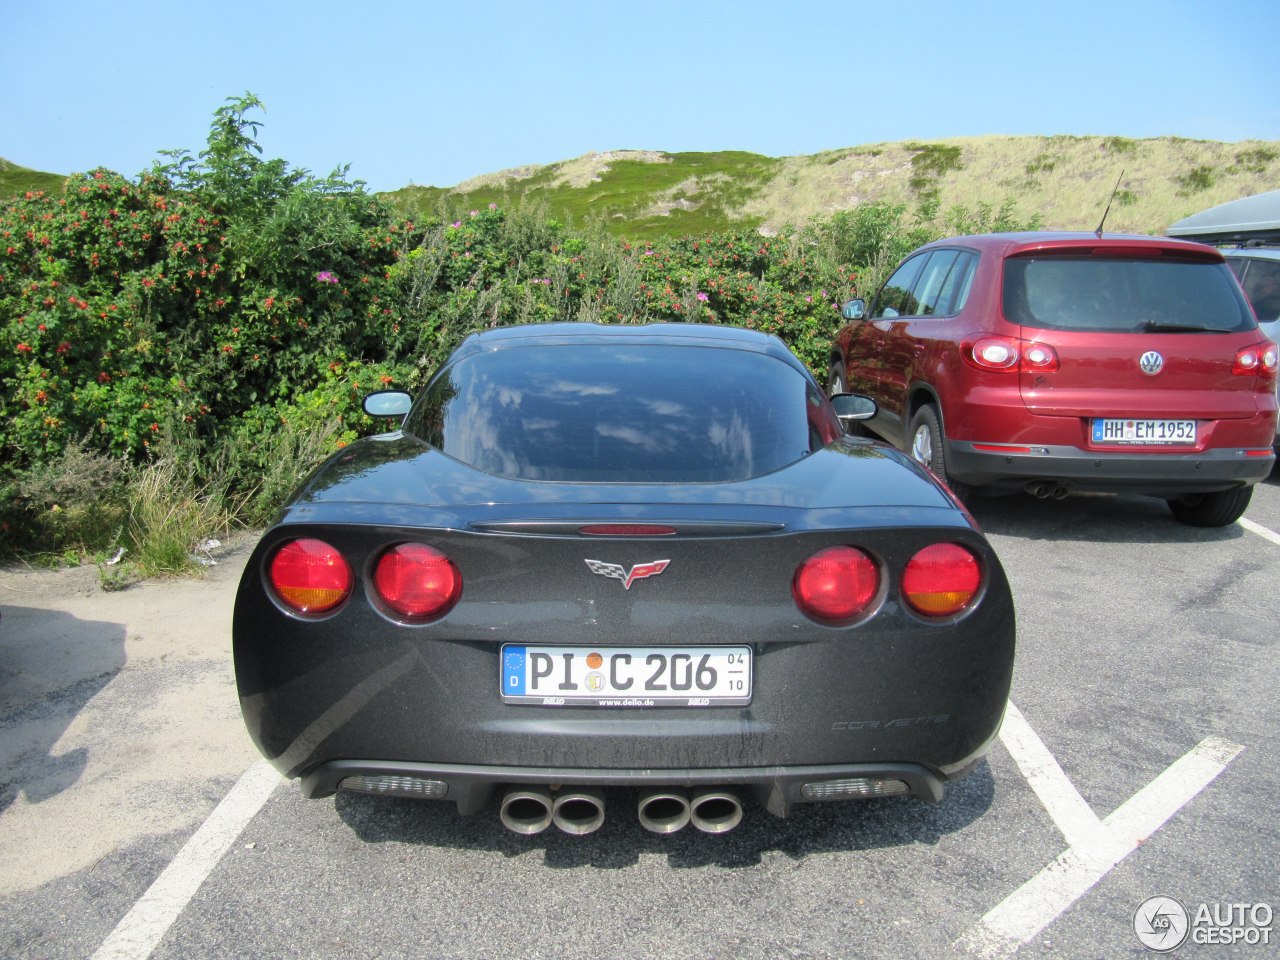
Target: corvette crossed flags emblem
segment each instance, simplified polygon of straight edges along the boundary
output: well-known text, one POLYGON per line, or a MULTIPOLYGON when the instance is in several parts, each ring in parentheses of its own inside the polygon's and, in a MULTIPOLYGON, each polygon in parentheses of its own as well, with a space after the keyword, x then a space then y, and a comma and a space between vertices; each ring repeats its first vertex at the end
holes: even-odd
POLYGON ((621 581, 625 589, 629 590, 634 581, 658 575, 670 564, 669 560, 658 560, 635 565, 629 571, 619 565, 588 559, 584 561, 593 573, 621 581))

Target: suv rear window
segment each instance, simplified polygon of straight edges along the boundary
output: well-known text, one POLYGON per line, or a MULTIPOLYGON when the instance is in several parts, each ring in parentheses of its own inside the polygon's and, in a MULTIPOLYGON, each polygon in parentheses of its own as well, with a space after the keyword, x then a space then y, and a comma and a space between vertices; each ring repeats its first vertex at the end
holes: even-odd
POLYGON ((603 482, 723 482, 754 478, 795 462, 837 436, 840 430, 815 383, 783 361, 744 350, 656 344, 559 344, 510 347, 464 358, 438 376, 407 418, 404 430, 459 460, 491 474, 525 480, 603 482))
POLYGON ((1044 329, 1120 332, 1201 332, 1239 332, 1255 326, 1226 264, 1189 260, 1057 255, 1010 258, 1005 264, 1003 295, 1004 315, 1013 323, 1044 329))

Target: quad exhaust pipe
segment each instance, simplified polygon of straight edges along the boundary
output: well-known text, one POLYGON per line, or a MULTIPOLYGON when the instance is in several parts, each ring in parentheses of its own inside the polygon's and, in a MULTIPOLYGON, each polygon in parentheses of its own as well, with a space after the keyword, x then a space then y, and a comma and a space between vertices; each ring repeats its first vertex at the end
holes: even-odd
POLYGON ((638 813, 641 824, 650 831, 661 834, 675 833, 690 824, 704 833, 721 834, 734 829, 742 820, 743 813, 741 801, 735 793, 721 789, 700 790, 691 795, 680 789, 658 789, 643 792, 638 803, 638 813))
POLYGON ((531 786, 508 791, 503 798, 500 809, 500 821, 510 830, 516 833, 527 835, 538 834, 550 826, 553 820, 552 810, 553 802, 550 791, 545 787, 531 786))
POLYGON ((500 808, 500 821, 511 831, 525 835, 539 834, 553 824, 565 833, 583 835, 597 830, 604 823, 605 805, 602 793, 594 788, 576 789, 559 793, 553 798, 550 789, 542 786, 528 786, 509 790, 503 797, 500 808))
MULTIPOLYGON (((501 801, 500 820, 511 831, 525 835, 539 834, 553 824, 564 833, 579 835, 592 833, 603 825, 605 817, 605 802, 601 791, 594 788, 577 788, 553 794, 548 787, 534 785, 509 789, 501 801)), ((741 822, 743 815, 741 800, 734 792, 720 789, 706 789, 690 794, 683 789, 650 789, 641 794, 637 808, 640 823, 649 831, 660 834, 672 834, 691 824, 700 831, 712 834, 728 833, 741 822)))
POLYGON ((724 790, 708 790, 695 794, 690 800, 690 821, 694 827, 705 833, 718 834, 726 833, 733 829, 741 822, 743 814, 741 801, 734 793, 724 790))
POLYGON ((691 819, 690 801, 686 791, 675 789, 657 789, 644 792, 638 802, 638 814, 641 825, 651 832, 662 834, 675 833, 688 825, 691 819))
POLYGON ((565 833, 583 835, 593 832, 603 825, 605 817, 605 802, 602 794, 598 789, 584 788, 557 794, 552 806, 552 822, 565 833))

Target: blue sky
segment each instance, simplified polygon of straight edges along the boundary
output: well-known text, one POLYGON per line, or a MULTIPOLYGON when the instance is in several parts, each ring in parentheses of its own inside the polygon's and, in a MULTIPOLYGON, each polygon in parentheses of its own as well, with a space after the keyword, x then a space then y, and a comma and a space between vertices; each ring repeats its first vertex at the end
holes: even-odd
POLYGON ((1218 140, 1280 140, 1280 99, 1272 76, 1280 43, 1280 3, 1275 0, 1158 0, 868 3, 791 0, 626 0, 451 0, 447 2, 241 2, 175 3, 0 0, 6 40, 0 66, 3 95, 0 155, 20 165, 63 174, 103 165, 131 177, 149 167, 164 148, 202 149, 213 113, 229 97, 252 91, 266 106, 260 140, 265 154, 323 175, 344 162, 375 191, 414 184, 450 186, 475 175, 615 148, 691 151, 737 149, 780 157, 877 142, 993 134, 1170 136, 1218 140))

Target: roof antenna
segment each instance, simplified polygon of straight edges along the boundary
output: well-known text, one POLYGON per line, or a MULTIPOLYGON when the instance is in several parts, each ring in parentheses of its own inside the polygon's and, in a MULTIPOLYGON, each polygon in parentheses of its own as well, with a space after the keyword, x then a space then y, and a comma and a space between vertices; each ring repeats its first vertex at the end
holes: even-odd
POLYGON ((1104 211, 1101 221, 1096 229, 1095 234, 1098 239, 1102 239, 1103 235, 1103 226, 1108 215, 1113 201, 1117 193, 1125 171, 1122 169, 1107 205, 1104 211))

